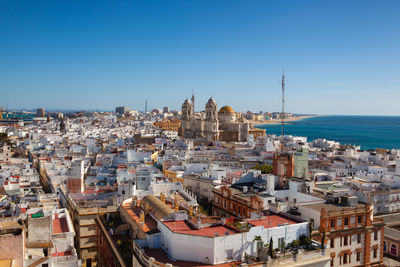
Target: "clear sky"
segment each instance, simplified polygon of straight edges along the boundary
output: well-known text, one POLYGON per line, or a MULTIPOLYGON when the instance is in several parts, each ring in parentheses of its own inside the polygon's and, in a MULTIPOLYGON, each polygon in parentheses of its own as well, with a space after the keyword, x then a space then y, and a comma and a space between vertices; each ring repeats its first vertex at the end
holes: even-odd
POLYGON ((10 108, 47 108, 112 110, 116 106, 124 105, 143 111, 146 98, 150 108, 167 106, 179 109, 186 97, 190 97, 193 87, 197 98, 196 110, 202 110, 208 98, 214 96, 219 106, 230 105, 237 111, 280 111, 280 76, 284 67, 287 77, 286 111, 299 113, 400 115, 400 1, 337 0, 309 1, 266 1, 245 0, 241 1, 196 0, 168 1, 71 1, 29 1, 1 0, 0 5, 0 105, 10 108))

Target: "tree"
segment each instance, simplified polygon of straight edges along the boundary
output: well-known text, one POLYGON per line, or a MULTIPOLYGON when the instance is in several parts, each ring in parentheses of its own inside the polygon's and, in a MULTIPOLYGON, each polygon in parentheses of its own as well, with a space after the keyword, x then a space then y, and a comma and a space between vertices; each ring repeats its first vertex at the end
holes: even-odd
POLYGON ((273 169, 274 168, 270 165, 265 164, 261 165, 257 164, 254 168, 261 171, 262 174, 272 173, 273 169))
POLYGON ((273 244, 273 240, 271 236, 269 245, 268 249, 268 253, 271 258, 275 257, 274 256, 273 244))
POLYGON ((323 229, 321 241, 321 249, 325 249, 325 242, 326 236, 325 229, 323 229))

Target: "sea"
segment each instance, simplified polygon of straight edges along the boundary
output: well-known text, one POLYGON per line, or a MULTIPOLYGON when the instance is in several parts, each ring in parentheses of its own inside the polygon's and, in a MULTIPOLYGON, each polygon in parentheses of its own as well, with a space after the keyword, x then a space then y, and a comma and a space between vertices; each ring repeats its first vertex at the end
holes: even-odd
MULTIPOLYGON (((293 122, 285 122, 284 131, 284 135, 305 136, 311 141, 320 138, 339 142, 342 144, 355 145, 359 145, 362 150, 374 150, 378 148, 394 149, 400 149, 400 116, 317 116, 293 122)), ((257 128, 266 129, 267 134, 281 135, 281 125, 266 125, 256 125, 257 128)))

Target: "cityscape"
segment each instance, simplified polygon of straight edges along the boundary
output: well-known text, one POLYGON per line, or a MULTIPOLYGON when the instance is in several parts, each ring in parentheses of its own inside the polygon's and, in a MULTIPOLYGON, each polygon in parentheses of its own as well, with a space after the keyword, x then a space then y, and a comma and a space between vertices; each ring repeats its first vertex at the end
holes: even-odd
POLYGON ((0 211, 0 267, 192 267, 196 266, 245 267, 275 266, 280 267, 384 267, 400 266, 400 120, 399 97, 400 35, 395 34, 400 24, 400 4, 396 1, 243 1, 78 1, 45 1, 0 2, 0 5, 0 211))

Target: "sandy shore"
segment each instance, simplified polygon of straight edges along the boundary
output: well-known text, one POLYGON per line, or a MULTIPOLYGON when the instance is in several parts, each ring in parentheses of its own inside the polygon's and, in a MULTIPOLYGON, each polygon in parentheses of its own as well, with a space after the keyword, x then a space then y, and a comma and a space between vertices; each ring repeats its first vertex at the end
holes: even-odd
MULTIPOLYGON (((318 117, 320 116, 318 115, 308 115, 306 116, 297 116, 285 119, 284 122, 285 123, 289 123, 298 121, 309 118, 318 117)), ((258 125, 275 124, 281 124, 281 119, 271 119, 273 120, 263 121, 264 122, 258 121, 249 121, 254 125, 258 125)))

